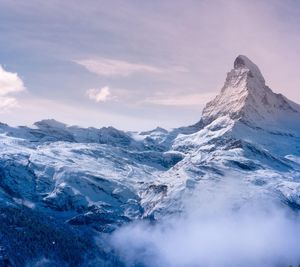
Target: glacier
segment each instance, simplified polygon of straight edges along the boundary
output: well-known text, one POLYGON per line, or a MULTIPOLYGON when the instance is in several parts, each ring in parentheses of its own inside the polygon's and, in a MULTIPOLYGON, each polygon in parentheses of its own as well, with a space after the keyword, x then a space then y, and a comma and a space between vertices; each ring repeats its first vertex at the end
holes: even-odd
MULTIPOLYGON (((300 226, 297 215, 300 209, 300 106, 282 95, 273 92, 267 85, 258 67, 245 56, 238 56, 219 94, 204 107, 200 121, 193 125, 170 130, 159 128, 143 132, 124 132, 111 127, 97 129, 72 126, 53 120, 38 121, 32 126, 11 127, 4 123, 0 125, 0 266, 67 266, 268 266, 286 266, 300 263, 300 253, 294 249, 300 242, 294 238, 300 226), (186 255, 178 258, 165 252, 171 243, 181 242, 188 247, 190 243, 183 239, 173 239, 175 234, 182 238, 186 235, 181 229, 186 227, 187 236, 197 236, 199 225, 208 232, 215 228, 228 235, 240 234, 251 225, 257 223, 257 231, 253 231, 254 236, 261 235, 264 240, 282 231, 286 239, 285 246, 291 248, 287 251, 279 247, 267 252, 268 243, 254 238, 261 247, 259 251, 241 241, 254 255, 238 254, 241 245, 227 243, 236 249, 230 252, 219 246, 219 261, 214 259, 213 251, 216 243, 225 242, 222 238, 205 237, 210 249, 196 242, 186 255), (234 222, 235 214, 242 216, 241 225, 234 222), (258 214, 257 220, 244 219, 250 214, 258 214), (267 228, 264 223, 270 217, 278 218, 270 223, 267 228), (294 234, 285 232, 285 227, 294 229, 294 234), (235 231, 226 229, 225 225, 236 227, 235 231), (195 257, 203 250, 203 256, 195 257), (237 259, 229 262, 228 257, 237 259), (207 219, 210 224, 202 224, 207 219), (160 251, 154 253, 154 247, 160 251)), ((272 241, 281 241, 283 237, 279 236, 272 241)), ((174 246, 175 250, 184 248, 174 246)))

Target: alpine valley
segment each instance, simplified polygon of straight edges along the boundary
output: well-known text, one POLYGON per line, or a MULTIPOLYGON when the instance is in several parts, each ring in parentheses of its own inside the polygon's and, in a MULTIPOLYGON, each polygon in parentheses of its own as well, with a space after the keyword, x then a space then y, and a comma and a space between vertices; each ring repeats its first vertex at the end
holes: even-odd
POLYGON ((35 123, 33 127, 0 125, 0 266, 140 266, 174 267, 277 266, 279 267, 300 264, 300 222, 297 217, 300 207, 300 106, 280 94, 274 93, 267 85, 258 67, 245 56, 238 56, 234 62, 234 67, 228 74, 221 92, 205 106, 201 118, 196 124, 167 131, 159 127, 147 132, 124 132, 108 126, 100 129, 69 126, 54 120, 44 120, 35 123), (186 258, 180 252, 189 246, 189 252, 186 258), (235 248, 234 252, 222 249, 229 246, 235 248), (256 252, 251 255, 253 248, 262 254, 256 252))

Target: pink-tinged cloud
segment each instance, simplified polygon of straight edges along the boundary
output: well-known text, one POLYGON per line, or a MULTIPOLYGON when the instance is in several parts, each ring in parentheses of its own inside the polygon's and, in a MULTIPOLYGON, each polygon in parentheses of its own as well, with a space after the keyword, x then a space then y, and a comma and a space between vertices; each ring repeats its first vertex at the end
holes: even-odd
POLYGON ((145 64, 138 64, 125 61, 112 59, 103 58, 101 59, 90 59, 76 60, 75 62, 80 65, 84 67, 89 71, 98 75, 103 76, 129 76, 135 73, 148 73, 161 74, 169 72, 185 72, 189 71, 186 68, 179 66, 164 68, 154 66, 145 64))

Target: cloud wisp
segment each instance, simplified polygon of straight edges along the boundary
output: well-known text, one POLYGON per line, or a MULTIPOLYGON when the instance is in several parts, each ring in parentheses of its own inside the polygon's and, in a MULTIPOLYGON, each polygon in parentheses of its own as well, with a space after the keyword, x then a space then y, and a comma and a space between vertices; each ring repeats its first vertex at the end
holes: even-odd
POLYGON ((133 63, 125 61, 112 59, 103 58, 101 59, 86 59, 73 61, 76 63, 86 68, 89 72, 94 73, 101 76, 121 76, 125 77, 137 73, 144 73, 161 74, 169 72, 185 72, 189 71, 186 68, 178 66, 167 68, 162 68, 150 65, 133 63))
POLYGON ((109 100, 111 93, 110 88, 107 86, 97 89, 89 89, 86 91, 86 95, 90 98, 89 99, 93 100, 98 103, 101 102, 105 102, 109 100))
POLYGON ((201 93, 175 94, 168 95, 163 93, 158 93, 153 96, 146 98, 144 102, 153 104, 157 105, 170 106, 202 106, 209 102, 208 101, 212 100, 217 93, 213 92, 211 93, 201 93))
POLYGON ((7 72, 0 64, 0 112, 6 111, 10 109, 18 106, 18 102, 16 98, 11 95, 24 91, 25 89, 23 82, 17 73, 7 72))

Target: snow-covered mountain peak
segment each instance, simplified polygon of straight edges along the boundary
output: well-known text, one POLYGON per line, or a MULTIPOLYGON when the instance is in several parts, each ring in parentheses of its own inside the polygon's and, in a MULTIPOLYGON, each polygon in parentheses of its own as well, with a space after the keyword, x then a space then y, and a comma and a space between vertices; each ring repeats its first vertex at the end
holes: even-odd
POLYGON ((39 128, 57 128, 62 129, 66 128, 67 125, 58 121, 57 121, 53 119, 45 119, 34 123, 35 126, 39 128))
POLYGON ((229 116, 232 120, 241 121, 252 127, 257 127, 272 130, 280 128, 291 129, 293 127, 295 120, 300 122, 300 106, 292 102, 282 95, 274 93, 265 83, 265 81, 258 67, 250 60, 245 56, 238 56, 234 62, 234 67, 228 74, 224 85, 219 95, 207 104, 203 111, 202 120, 202 125, 207 125, 216 119, 223 116, 229 116), (290 119, 292 123, 285 123, 290 119))
POLYGON ((248 74, 250 78, 255 78, 259 80, 260 82, 264 84, 265 82, 264 78, 259 69, 257 65, 253 63, 250 59, 243 55, 240 55, 235 59, 234 64, 234 68, 235 72, 239 72, 246 71, 248 74))

